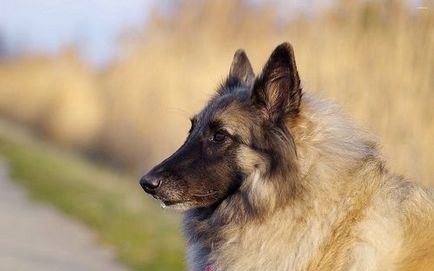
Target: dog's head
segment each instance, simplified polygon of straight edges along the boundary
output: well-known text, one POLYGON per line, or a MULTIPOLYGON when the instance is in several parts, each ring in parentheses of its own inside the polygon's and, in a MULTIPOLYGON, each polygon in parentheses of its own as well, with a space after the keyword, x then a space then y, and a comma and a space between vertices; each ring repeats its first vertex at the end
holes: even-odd
POLYGON ((266 183, 275 178, 266 178, 272 176, 285 176, 286 181, 297 174, 295 148, 292 136, 287 127, 288 122, 297 117, 302 96, 299 78, 295 62, 293 50, 289 43, 283 43, 274 50, 259 76, 255 77, 249 61, 243 49, 235 53, 227 81, 219 87, 217 93, 203 110, 191 119, 191 129, 185 142, 175 153, 155 167, 140 179, 140 183, 144 190, 160 201, 165 206, 170 206, 180 209, 211 206, 217 204, 241 189, 250 197, 256 198, 267 197, 269 192, 288 198, 287 189, 291 189, 291 185, 282 186, 278 183, 266 183))

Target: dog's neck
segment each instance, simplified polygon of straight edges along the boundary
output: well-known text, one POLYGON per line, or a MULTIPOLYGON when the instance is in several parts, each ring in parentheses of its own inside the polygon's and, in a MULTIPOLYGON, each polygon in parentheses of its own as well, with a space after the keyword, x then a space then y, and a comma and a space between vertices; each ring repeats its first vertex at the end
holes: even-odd
MULTIPOLYGON (((366 165, 367 159, 375 166, 381 165, 375 141, 366 133, 357 129, 334 107, 305 94, 297 124, 292 121, 288 123, 288 128, 293 136, 297 150, 297 162, 298 170, 297 185, 290 189, 294 190, 293 196, 280 208, 276 208, 276 192, 267 194, 268 190, 273 189, 271 180, 267 180, 258 170, 249 175, 238 190, 221 202, 210 207, 192 210, 187 212, 184 220, 189 244, 200 244, 200 239, 207 240, 216 245, 225 241, 220 229, 227 229, 231 223, 234 228, 241 229, 250 223, 260 223, 270 218, 274 212, 290 212, 294 220, 303 219, 305 212, 314 212, 341 208, 338 195, 344 193, 351 197, 357 197, 358 191, 345 191, 347 186, 344 182, 361 181, 353 178, 354 172, 363 171, 362 165, 366 165), (271 210, 257 210, 262 206, 268 206, 271 210), (261 199, 267 201, 261 206, 261 199)), ((209 247, 203 247, 201 251, 205 260, 209 247)), ((294 180, 287 180, 289 185, 294 180)), ((193 261, 201 261, 201 259, 193 259, 193 261)))
POLYGON ((379 155, 378 153, 377 144, 371 135, 364 131, 359 129, 334 105, 324 101, 320 100, 312 95, 304 94, 299 117, 295 123, 289 122, 288 125, 290 130, 293 135, 297 149, 298 159, 301 178, 309 178, 309 176, 316 175, 315 171, 321 171, 321 176, 332 176, 336 174, 341 174, 353 170, 363 161, 367 159, 378 159, 379 155))

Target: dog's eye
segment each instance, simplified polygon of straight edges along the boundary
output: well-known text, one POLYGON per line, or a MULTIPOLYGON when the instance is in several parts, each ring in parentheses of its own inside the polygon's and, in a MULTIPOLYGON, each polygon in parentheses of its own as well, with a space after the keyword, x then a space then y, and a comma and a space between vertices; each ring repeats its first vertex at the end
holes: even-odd
POLYGON ((226 138, 227 137, 226 132, 222 130, 219 130, 214 133, 212 141, 213 140, 215 142, 223 142, 226 138))

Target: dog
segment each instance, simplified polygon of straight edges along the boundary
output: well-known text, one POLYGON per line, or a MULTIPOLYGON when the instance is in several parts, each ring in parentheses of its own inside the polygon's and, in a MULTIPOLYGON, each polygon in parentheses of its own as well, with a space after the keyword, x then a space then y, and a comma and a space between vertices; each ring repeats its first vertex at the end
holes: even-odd
POLYGON ((144 175, 140 181, 142 188, 165 206, 185 211, 183 225, 186 238, 189 269, 194 271, 255 270, 434 270, 434 190, 420 187, 400 176, 390 173, 379 153, 378 145, 369 133, 357 128, 333 105, 318 98, 302 89, 292 46, 287 42, 275 48, 260 74, 256 76, 244 51, 240 49, 235 53, 228 77, 202 111, 191 119, 191 128, 185 142, 175 153, 144 175))

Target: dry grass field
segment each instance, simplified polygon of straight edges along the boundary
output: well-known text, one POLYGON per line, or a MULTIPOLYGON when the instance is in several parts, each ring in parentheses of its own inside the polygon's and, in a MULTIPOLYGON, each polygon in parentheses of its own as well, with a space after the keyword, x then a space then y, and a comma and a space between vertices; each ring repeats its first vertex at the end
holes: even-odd
POLYGON ((123 55, 103 71, 95 71, 80 60, 73 48, 66 48, 63 53, 56 56, 25 55, 0 63, 0 115, 30 127, 40 135, 56 143, 67 146, 134 172, 142 172, 174 150, 184 140, 189 124, 188 117, 201 107, 227 73, 233 52, 238 48, 245 48, 257 72, 274 46, 283 41, 290 41, 294 46, 300 72, 306 91, 313 91, 326 98, 335 101, 364 127, 378 135, 391 168, 423 184, 434 185, 434 12, 432 0, 420 3, 425 8, 417 8, 402 1, 337 1, 334 6, 310 12, 284 14, 278 8, 261 4, 251 5, 241 1, 177 1, 174 8, 164 12, 156 9, 143 29, 127 31, 120 41, 123 47, 123 55))

